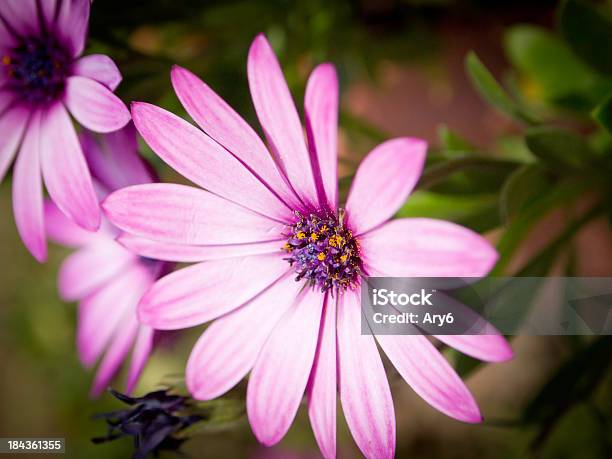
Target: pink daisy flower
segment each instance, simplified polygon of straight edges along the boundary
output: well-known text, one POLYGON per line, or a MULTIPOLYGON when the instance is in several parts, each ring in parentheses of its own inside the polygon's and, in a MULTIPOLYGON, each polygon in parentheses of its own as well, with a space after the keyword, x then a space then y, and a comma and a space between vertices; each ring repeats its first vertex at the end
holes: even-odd
POLYGON ((69 113, 84 127, 97 132, 110 132, 123 127, 131 117, 123 102, 112 93, 121 80, 121 74, 111 59, 103 55, 92 55, 79 58, 84 48, 90 9, 90 0, 3 0, 0 4, 0 183, 19 150, 13 173, 13 210, 18 231, 26 247, 38 261, 45 261, 47 253, 44 223, 42 179, 51 198, 62 212, 85 229, 94 231, 100 226, 100 211, 88 169, 69 113))
MULTIPOLYGON (((154 329, 137 321, 136 309, 142 295, 160 277, 168 272, 170 264, 140 257, 116 242, 119 231, 104 219, 97 233, 86 231, 67 218, 54 203, 48 200, 45 204, 46 227, 50 240, 75 250, 63 263, 59 272, 58 285, 60 295, 64 301, 78 301, 77 344, 79 358, 85 367, 91 367, 102 357, 92 386, 92 395, 97 395, 105 388, 133 347, 127 380, 127 393, 133 389, 152 349, 154 337, 154 329)), ((97 139, 93 135, 84 132, 80 138, 100 196, 104 197, 112 190, 135 184, 150 183, 155 180, 148 167, 139 157, 135 130, 131 123, 125 128, 97 139)))
MULTIPOLYGON (((138 310, 140 321, 156 329, 188 328, 215 319, 197 342, 187 363, 186 382, 194 397, 205 400, 221 396, 250 372, 247 395, 248 418, 258 440, 268 446, 279 442, 290 427, 304 394, 316 439, 325 458, 336 456, 336 396, 339 392, 343 412, 356 443, 366 457, 392 457, 395 449, 395 422, 393 402, 376 341, 406 381, 433 407, 464 422, 481 422, 481 416, 472 394, 426 336, 361 336, 360 284, 363 276, 484 276, 496 261, 496 251, 480 235, 455 224, 429 219, 390 219, 407 198, 421 174, 426 154, 426 142, 409 137, 390 140, 372 150, 358 168, 346 204, 339 208, 337 182, 337 144, 338 82, 333 65, 320 64, 309 78, 304 102, 307 143, 295 106, 276 57, 263 34, 253 41, 248 58, 248 77, 252 98, 269 146, 269 150, 245 121, 203 82, 184 68, 174 67, 171 78, 178 98, 201 129, 162 109, 145 103, 134 103, 132 113, 137 128, 154 151, 174 169, 205 190, 183 185, 158 184, 129 187, 111 194, 102 205, 112 222, 128 233, 120 238, 123 244, 144 255, 174 261, 201 262, 161 278, 144 296, 138 310)), ((504 361, 512 354, 502 335, 484 336, 439 336, 440 340, 472 356, 489 361, 504 361)))

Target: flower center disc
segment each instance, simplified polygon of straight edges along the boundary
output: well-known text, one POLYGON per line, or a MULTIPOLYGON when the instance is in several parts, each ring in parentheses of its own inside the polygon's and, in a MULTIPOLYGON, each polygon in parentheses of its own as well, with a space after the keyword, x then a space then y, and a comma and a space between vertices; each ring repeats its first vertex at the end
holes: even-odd
POLYGON ((19 95, 20 99, 33 104, 41 104, 48 103, 58 98, 64 90, 65 80, 69 74, 70 58, 63 47, 54 39, 50 37, 32 37, 23 39, 18 46, 2 57, 1 63, 8 76, 8 86, 19 95))
POLYGON ((310 214, 306 216, 296 211, 297 222, 288 227, 287 240, 284 249, 288 254, 287 260, 297 273, 296 280, 306 279, 310 285, 319 287, 322 292, 332 289, 339 291, 355 285, 361 272, 361 261, 359 255, 359 246, 350 229, 346 228, 343 223, 344 217, 342 210, 339 217, 329 214, 322 215, 310 214))

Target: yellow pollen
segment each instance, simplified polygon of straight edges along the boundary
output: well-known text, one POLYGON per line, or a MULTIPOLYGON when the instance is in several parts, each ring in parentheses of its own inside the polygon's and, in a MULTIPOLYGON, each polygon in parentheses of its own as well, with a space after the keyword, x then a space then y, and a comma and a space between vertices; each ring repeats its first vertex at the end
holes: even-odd
POLYGON ((303 231, 301 231, 296 234, 298 235, 296 235, 298 239, 303 239, 307 236, 306 235, 303 231))
POLYGON ((320 262, 321 261, 325 260, 326 257, 324 253, 322 252, 318 254, 317 258, 320 262))
POLYGON ((345 254, 343 255, 341 255, 340 258, 341 262, 344 263, 347 261, 348 256, 345 254))
POLYGON ((11 59, 10 56, 6 55, 2 57, 2 64, 7 65, 9 65, 11 63, 11 59))
POLYGON ((323 225, 320 230, 323 234, 324 233, 328 231, 328 229, 327 225, 323 225))
POLYGON ((312 233, 310 238, 311 240, 311 241, 315 242, 319 239, 319 235, 316 233, 312 233))
POLYGON ((285 243, 284 247, 283 247, 286 251, 290 252, 292 250, 292 246, 288 243, 285 243))

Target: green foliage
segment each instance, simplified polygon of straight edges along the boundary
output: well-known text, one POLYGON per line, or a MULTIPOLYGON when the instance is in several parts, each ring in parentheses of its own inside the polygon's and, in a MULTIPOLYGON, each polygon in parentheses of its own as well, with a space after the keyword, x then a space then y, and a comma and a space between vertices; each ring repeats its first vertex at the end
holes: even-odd
POLYGON ((594 69, 604 75, 612 75, 612 21, 586 0, 564 0, 558 13, 558 26, 560 33, 577 55, 594 69))
POLYGON ((534 123, 536 119, 525 111, 524 107, 521 107, 519 103, 511 98, 480 60, 474 52, 468 54, 465 63, 467 72, 470 77, 473 84, 483 98, 490 104, 502 112, 514 119, 530 124, 534 123))
POLYGON ((545 165, 554 170, 562 170, 570 171, 578 169, 583 169, 594 162, 593 161, 599 155, 590 147, 588 143, 582 136, 567 130, 546 126, 539 126, 528 129, 525 136, 526 144, 534 155, 542 161, 545 165))
POLYGON ((561 104, 569 99, 582 100, 582 104, 588 106, 593 102, 586 99, 585 94, 598 80, 598 76, 572 52, 570 48, 557 36, 552 32, 540 27, 529 25, 518 25, 507 29, 504 42, 507 56, 516 69, 529 80, 524 83, 531 86, 531 91, 537 96, 542 97, 545 102, 561 104))

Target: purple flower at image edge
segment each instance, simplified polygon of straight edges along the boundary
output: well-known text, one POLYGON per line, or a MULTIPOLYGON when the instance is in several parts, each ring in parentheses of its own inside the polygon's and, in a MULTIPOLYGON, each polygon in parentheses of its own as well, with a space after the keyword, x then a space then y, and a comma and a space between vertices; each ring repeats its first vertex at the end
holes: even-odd
MULTIPOLYGON (((271 446, 284 438, 306 393, 309 417, 323 456, 336 456, 336 397, 338 392, 349 429, 365 457, 393 457, 395 448, 395 414, 389 386, 376 341, 405 380, 429 405, 464 423, 483 420, 473 396, 448 362, 425 336, 375 336, 361 334, 360 284, 364 276, 482 277, 488 273, 498 257, 494 249, 483 237, 457 224, 424 218, 390 220, 417 184, 426 156, 426 142, 409 137, 386 141, 368 154, 357 171, 346 203, 341 211, 338 201, 337 156, 338 81, 333 65, 318 65, 308 80, 304 102, 306 136, 279 64, 264 35, 257 36, 248 55, 248 79, 255 108, 269 146, 269 151, 251 127, 207 85, 184 68, 174 67, 171 81, 181 102, 199 128, 165 110, 146 103, 134 103, 132 113, 136 127, 155 153, 186 178, 205 189, 175 184, 148 184, 129 187, 111 194, 102 204, 109 219, 126 233, 118 239, 127 247, 149 258, 197 263, 161 278, 142 298, 138 311, 140 321, 156 329, 182 329, 217 319, 206 329, 192 351, 186 370, 187 387, 196 399, 209 400, 226 393, 250 372, 247 393, 247 414, 258 441, 271 446)), ((501 334, 483 336, 438 336, 439 340, 471 356, 487 361, 506 361, 513 353, 501 334)))
POLYGON ((38 261, 46 261, 47 251, 45 238, 42 181, 51 198, 63 213, 86 230, 95 231, 100 225, 99 205, 92 185, 92 181, 70 115, 82 126, 96 132, 110 132, 122 128, 130 119, 129 112, 123 103, 113 92, 121 80, 121 74, 112 60, 103 54, 80 57, 85 45, 90 9, 90 0, 3 0, 0 4, 0 182, 16 156, 13 174, 13 211, 18 231, 26 247, 38 261))
MULTIPOLYGON (((169 271, 171 264, 140 257, 116 242, 120 231, 103 218, 97 232, 86 231, 65 216, 50 199, 45 204, 46 229, 50 240, 75 250, 61 265, 58 278, 58 287, 61 298, 66 301, 78 301, 77 330, 77 347, 79 358, 84 366, 91 367, 101 358, 93 384, 91 394, 96 397, 105 389, 133 347, 125 391, 131 393, 151 352, 154 341, 154 332, 152 328, 137 321, 136 309, 142 295, 160 277, 169 271)), ((97 137, 87 131, 81 134, 82 147, 94 178, 94 184, 101 198, 106 196, 109 192, 129 185, 155 182, 148 166, 138 156, 136 131, 131 123, 121 130, 97 137)))

